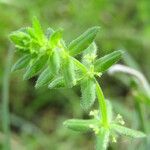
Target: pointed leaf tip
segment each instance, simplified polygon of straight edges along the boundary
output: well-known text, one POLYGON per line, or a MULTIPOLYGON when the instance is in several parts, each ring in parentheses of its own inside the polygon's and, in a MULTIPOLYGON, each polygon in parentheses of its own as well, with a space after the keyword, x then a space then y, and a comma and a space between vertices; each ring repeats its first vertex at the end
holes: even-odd
POLYGON ((113 130, 114 130, 120 134, 121 134, 134 138, 142 138, 146 137, 145 133, 141 132, 142 131, 137 131, 123 126, 115 124, 112 124, 111 126, 113 130))
POLYGON ((118 51, 115 51, 102 57, 95 61, 94 65, 96 73, 97 72, 103 72, 107 70, 109 68, 114 64, 118 62, 122 56, 124 52, 125 51, 120 50, 116 50, 118 51))

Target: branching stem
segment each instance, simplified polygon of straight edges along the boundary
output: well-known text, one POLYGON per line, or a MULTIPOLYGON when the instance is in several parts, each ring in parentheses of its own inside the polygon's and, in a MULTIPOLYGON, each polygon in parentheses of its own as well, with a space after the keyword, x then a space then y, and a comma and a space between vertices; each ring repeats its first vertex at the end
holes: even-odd
POLYGON ((102 122, 102 123, 106 128, 108 126, 108 122, 107 109, 106 102, 102 91, 100 86, 98 82, 96 80, 96 91, 98 99, 100 112, 102 120, 101 118, 102 122))

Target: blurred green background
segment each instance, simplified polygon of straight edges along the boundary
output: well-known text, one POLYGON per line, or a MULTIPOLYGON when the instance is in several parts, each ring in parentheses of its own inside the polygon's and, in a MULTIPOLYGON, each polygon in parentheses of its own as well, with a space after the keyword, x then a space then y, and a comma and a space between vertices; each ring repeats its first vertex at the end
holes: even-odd
MULTIPOLYGON (((150 17, 150 0, 66 0, 0 0, 0 73, 0 91, 2 91, 2 84, 4 72, 8 51, 10 48, 10 43, 8 36, 11 32, 25 26, 30 26, 32 17, 36 15, 45 30, 49 26, 55 29, 61 26, 64 30, 64 38, 68 43, 90 27, 97 25, 101 26, 101 30, 96 39, 96 42, 98 46, 98 55, 101 56, 117 49, 125 49, 129 55, 121 61, 123 63, 133 67, 143 72, 147 79, 150 80, 150 17)), ((36 78, 26 81, 22 80, 23 71, 19 71, 11 74, 10 87, 10 100, 11 126, 11 135, 12 149, 17 150, 94 150, 94 137, 90 134, 81 134, 73 132, 63 127, 62 123, 65 119, 74 117, 79 118, 88 118, 87 114, 80 108, 80 89, 77 87, 71 90, 49 90, 45 87, 37 90, 34 87, 36 78)), ((104 90, 105 96, 110 99, 113 103, 115 111, 120 113, 124 112, 126 124, 133 128, 138 128, 138 119, 135 119, 135 111, 134 98, 132 94, 132 89, 131 84, 127 82, 125 83, 112 76, 110 76, 106 73, 100 81, 101 85, 104 90)), ((119 138, 118 143, 111 143, 109 149, 119 150, 136 149, 139 142, 138 140, 123 138, 119 138)), ((2 112, 0 115, 0 150, 2 147, 4 136, 1 123, 3 114, 2 112)), ((18 58, 15 54, 14 61, 18 58)), ((146 148, 138 147, 141 150, 146 148)), ((0 101, 0 109, 1 107, 1 99, 0 101)), ((126 82, 125 78, 122 79, 126 82)))

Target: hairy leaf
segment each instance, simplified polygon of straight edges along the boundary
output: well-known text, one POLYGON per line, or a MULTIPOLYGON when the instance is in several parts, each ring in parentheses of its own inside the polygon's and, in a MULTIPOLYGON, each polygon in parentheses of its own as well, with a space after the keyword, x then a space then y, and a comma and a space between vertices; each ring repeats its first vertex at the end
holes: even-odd
POLYGON ((43 68, 47 61, 47 57, 44 55, 43 55, 39 57, 31 64, 30 65, 27 69, 26 73, 24 75, 24 79, 28 79, 34 76, 43 68))
POLYGON ((54 30, 53 29, 49 27, 46 32, 46 35, 47 39, 50 39, 50 37, 52 34, 53 32, 54 34, 54 30))
POLYGON ((30 53, 29 55, 26 55, 20 58, 12 67, 11 71, 15 71, 26 67, 29 63, 31 58, 31 57, 30 53))
POLYGON ((68 119, 70 120, 67 120, 64 122, 64 126, 72 130, 77 131, 83 132, 88 131, 90 131, 91 130, 90 125, 94 125, 97 124, 98 121, 94 119, 83 120, 81 119, 68 119))
POLYGON ((92 65, 96 57, 97 48, 95 43, 93 42, 83 53, 82 58, 82 62, 86 67, 90 67, 90 65, 92 65))
POLYGON ((12 32, 14 33, 10 34, 10 36, 9 36, 11 40, 15 45, 18 49, 22 49, 24 51, 28 51, 29 49, 30 36, 26 33, 21 31, 15 31, 17 32, 12 32))
POLYGON ((43 34, 42 28, 40 24, 40 23, 36 17, 34 17, 32 21, 32 25, 34 30, 34 32, 39 42, 42 41, 43 41, 44 37, 44 32, 43 34))
POLYGON ((121 134, 134 138, 142 138, 147 136, 142 132, 130 129, 126 127, 120 125, 114 124, 112 124, 111 127, 113 130, 120 134, 121 134))
POLYGON ((107 130, 103 128, 102 128, 98 134, 96 136, 96 150, 106 150, 108 146, 109 140, 109 133, 110 135, 109 130, 107 130))
POLYGON ((114 64, 118 61, 119 61, 119 60, 121 57, 123 53, 123 51, 119 50, 117 51, 115 51, 109 54, 104 56, 105 57, 100 58, 94 63, 95 69, 95 71, 100 72, 104 72, 105 71, 114 64))
POLYGON ((86 50, 85 48, 85 52, 84 50, 83 55, 88 55, 86 54, 92 55, 96 55, 97 53, 97 47, 95 42, 92 42, 86 50))
POLYGON ((39 88, 47 84, 52 80, 53 76, 49 67, 47 67, 40 75, 38 78, 38 81, 37 79, 35 87, 38 88, 39 88))
POLYGON ((59 77, 61 76, 57 77, 48 85, 49 90, 50 89, 54 89, 63 88, 65 87, 65 85, 63 77, 59 77))
POLYGON ((59 30, 55 31, 51 34, 49 42, 51 47, 53 48, 57 46, 58 42, 61 40, 62 36, 62 31, 64 30, 60 29, 57 29, 59 30))
POLYGON ((48 63, 51 70, 52 74, 55 74, 53 75, 57 74, 60 68, 60 62, 59 49, 55 48, 52 53, 49 59, 49 63, 48 63))
POLYGON ((27 33, 29 34, 32 39, 36 39, 36 35, 33 28, 29 27, 27 29, 27 33))
POLYGON ((86 49, 94 40, 96 36, 96 35, 98 32, 100 28, 101 27, 96 26, 94 27, 93 27, 89 29, 81 35, 76 39, 74 40, 70 43, 68 49, 69 47, 69 51, 70 55, 74 56, 80 53, 86 49))
POLYGON ((69 56, 65 58, 63 62, 63 69, 62 70, 64 78, 65 83, 67 87, 74 87, 72 86, 76 85, 75 69, 74 63, 72 59, 71 60, 71 56, 70 58, 69 56))
POLYGON ((87 111, 88 110, 90 109, 94 102, 96 97, 96 93, 95 91, 96 85, 93 79, 89 78, 87 79, 82 82, 81 83, 81 91, 82 95, 81 104, 82 108, 87 111))

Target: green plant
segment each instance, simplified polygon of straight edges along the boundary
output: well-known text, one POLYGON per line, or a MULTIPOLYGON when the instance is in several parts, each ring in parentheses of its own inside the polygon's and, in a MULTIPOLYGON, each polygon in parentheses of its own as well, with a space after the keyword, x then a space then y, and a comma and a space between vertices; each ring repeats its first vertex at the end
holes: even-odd
POLYGON ((97 80, 106 70, 118 61, 121 57, 123 53, 121 50, 115 51, 101 58, 96 59, 97 55, 96 54, 97 48, 94 40, 100 28, 97 26, 89 29, 73 41, 67 46, 65 42, 62 37, 62 29, 55 30, 48 28, 45 35, 38 20, 35 17, 33 20, 32 27, 23 28, 10 34, 10 39, 15 45, 17 52, 24 55, 16 62, 12 68, 12 72, 13 71, 20 69, 26 68, 26 71, 24 75, 24 79, 28 79, 40 73, 35 86, 37 88, 47 85, 49 89, 66 88, 71 88, 76 85, 80 85, 81 87, 82 98, 81 99, 81 105, 84 110, 88 112, 91 109, 97 97, 99 105, 98 110, 90 111, 89 115, 93 118, 84 120, 80 119, 71 119, 64 122, 65 126, 73 130, 82 132, 89 131, 94 132, 96 139, 96 150, 108 149, 107 148, 111 136, 115 143, 117 134, 121 134, 132 137, 137 138, 141 137, 145 137, 145 134, 139 131, 135 131, 131 129, 124 127, 124 122, 121 115, 118 114, 114 120, 110 102, 106 100, 104 96, 101 88, 97 80), (78 54, 82 54, 82 62, 75 58, 78 54))

